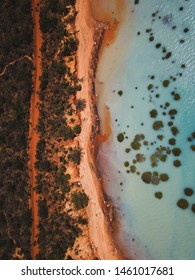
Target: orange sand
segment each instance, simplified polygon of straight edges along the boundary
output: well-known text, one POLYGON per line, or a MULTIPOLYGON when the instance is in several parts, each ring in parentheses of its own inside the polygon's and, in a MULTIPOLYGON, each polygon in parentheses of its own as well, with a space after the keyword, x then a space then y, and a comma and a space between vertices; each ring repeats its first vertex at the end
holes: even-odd
POLYGON ((36 127, 38 123, 39 115, 38 105, 39 103, 38 91, 40 87, 40 81, 39 79, 41 75, 41 52, 40 50, 42 41, 39 22, 40 14, 39 6, 40 2, 39 0, 33 0, 32 3, 33 10, 34 28, 34 40, 35 44, 34 55, 34 64, 35 68, 34 77, 34 92, 32 96, 31 103, 30 129, 30 167, 31 173, 30 171, 31 189, 31 198, 32 216, 33 220, 32 229, 32 250, 31 255, 32 253, 32 259, 35 259, 37 254, 39 253, 39 249, 37 240, 38 234, 38 226, 39 222, 38 215, 38 196, 33 189, 35 186, 35 180, 37 173, 36 169, 35 169, 34 165, 36 161, 36 146, 39 140, 39 136, 36 127))

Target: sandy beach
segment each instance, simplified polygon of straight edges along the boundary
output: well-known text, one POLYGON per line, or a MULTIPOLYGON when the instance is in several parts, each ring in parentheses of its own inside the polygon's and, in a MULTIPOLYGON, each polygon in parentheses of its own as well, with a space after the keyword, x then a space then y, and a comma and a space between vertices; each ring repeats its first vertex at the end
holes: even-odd
POLYGON ((95 126, 96 121, 95 117, 92 97, 93 87, 93 80, 92 66, 94 51, 94 45, 98 42, 94 42, 94 34, 98 24, 99 24, 92 16, 89 1, 85 1, 77 0, 77 6, 78 14, 76 23, 76 27, 78 31, 79 46, 78 53, 78 78, 84 77, 84 81, 82 84, 82 89, 77 96, 79 98, 85 99, 87 104, 85 110, 81 112, 82 130, 79 139, 80 145, 82 149, 82 159, 80 167, 80 176, 82 185, 89 198, 88 212, 90 237, 92 245, 98 258, 103 260, 106 259, 123 259, 123 257, 116 245, 113 239, 111 222, 113 218, 108 214, 111 211, 109 203, 106 202, 102 192, 101 179, 97 173, 94 158, 94 148, 92 136, 92 130, 95 126))

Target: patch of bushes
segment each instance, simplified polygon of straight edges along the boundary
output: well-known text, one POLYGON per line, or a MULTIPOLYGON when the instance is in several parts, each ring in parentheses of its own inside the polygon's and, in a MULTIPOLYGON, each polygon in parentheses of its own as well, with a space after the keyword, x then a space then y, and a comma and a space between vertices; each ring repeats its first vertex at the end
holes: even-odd
MULTIPOLYGON (((1 152, 0 175, 0 249, 0 260, 19 259, 14 253, 18 250, 22 259, 31 259, 31 230, 32 216, 29 207, 30 189, 28 163, 29 159, 28 154, 30 105, 31 95, 33 91, 32 86, 32 74, 33 66, 31 61, 27 59, 23 59, 7 67, 6 71, 0 78, 0 138, 1 152)), ((0 15, 1 19, 0 32, 0 73, 4 71, 5 66, 9 63, 21 58, 25 55, 32 57, 33 49, 33 24, 31 10, 31 1, 20 1, 6 0, 0 3, 0 15)))
POLYGON ((88 197, 85 193, 81 192, 73 192, 71 195, 71 200, 74 206, 75 210, 79 210, 84 208, 88 205, 88 201, 89 201, 88 197))

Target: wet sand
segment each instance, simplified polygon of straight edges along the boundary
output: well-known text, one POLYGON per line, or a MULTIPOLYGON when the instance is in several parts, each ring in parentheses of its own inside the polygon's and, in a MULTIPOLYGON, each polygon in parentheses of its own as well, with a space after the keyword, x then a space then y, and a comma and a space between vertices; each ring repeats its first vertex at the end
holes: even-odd
MULTIPOLYGON (((85 191, 89 197, 88 213, 89 221, 89 228, 92 245, 98 258, 103 260, 106 259, 123 259, 125 258, 119 250, 116 245, 113 238, 114 229, 112 223, 112 209, 110 202, 106 201, 103 192, 101 179, 98 175, 94 158, 94 140, 93 133, 96 129, 97 123, 94 108, 93 85, 94 73, 95 68, 94 64, 97 57, 95 57, 94 48, 99 43, 95 40, 94 35, 98 27, 106 28, 105 37, 107 31, 109 35, 108 38, 103 40, 103 44, 110 42, 110 37, 114 41, 114 37, 109 34, 116 34, 116 28, 113 29, 115 33, 112 33, 112 25, 115 20, 111 23, 104 21, 102 23, 103 18, 98 19, 101 9, 93 18, 92 13, 94 6, 89 5, 95 2, 77 0, 77 6, 78 14, 76 22, 76 27, 79 31, 78 36, 79 41, 78 58, 78 78, 84 77, 84 81, 82 84, 82 89, 76 97, 85 99, 87 105, 85 110, 81 112, 82 130, 79 139, 80 145, 82 149, 82 159, 80 167, 80 174, 81 182, 85 191), (99 19, 102 21, 98 22, 99 19)), ((109 1, 110 3, 116 11, 116 1, 109 1)), ((104 5, 104 1, 100 1, 99 8, 104 5)), ((110 13, 106 13, 106 19, 110 19, 110 13)))

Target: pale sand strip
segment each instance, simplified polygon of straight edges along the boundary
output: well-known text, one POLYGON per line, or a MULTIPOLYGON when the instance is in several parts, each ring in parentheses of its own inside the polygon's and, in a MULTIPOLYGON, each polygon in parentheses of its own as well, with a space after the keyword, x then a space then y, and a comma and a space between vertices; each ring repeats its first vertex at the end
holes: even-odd
POLYGON ((77 0, 77 6, 78 14, 76 22, 76 28, 79 30, 78 35, 79 42, 78 57, 78 77, 80 78, 85 77, 85 81, 82 84, 82 89, 78 94, 77 98, 84 98, 87 103, 86 109, 81 113, 82 129, 81 133, 79 137, 80 145, 82 149, 83 155, 80 167, 80 175, 82 184, 85 191, 89 197, 88 215, 89 219, 89 228, 91 241, 94 246, 95 252, 98 258, 103 259, 122 259, 122 256, 116 248, 113 241, 112 236, 111 228, 103 212, 104 199, 100 182, 96 175, 95 170, 96 170, 94 160, 91 138, 92 132, 92 126, 95 122, 92 100, 92 80, 90 79, 91 75, 91 58, 93 47, 93 36, 96 25, 96 23, 91 17, 88 0, 85 1, 77 0))

